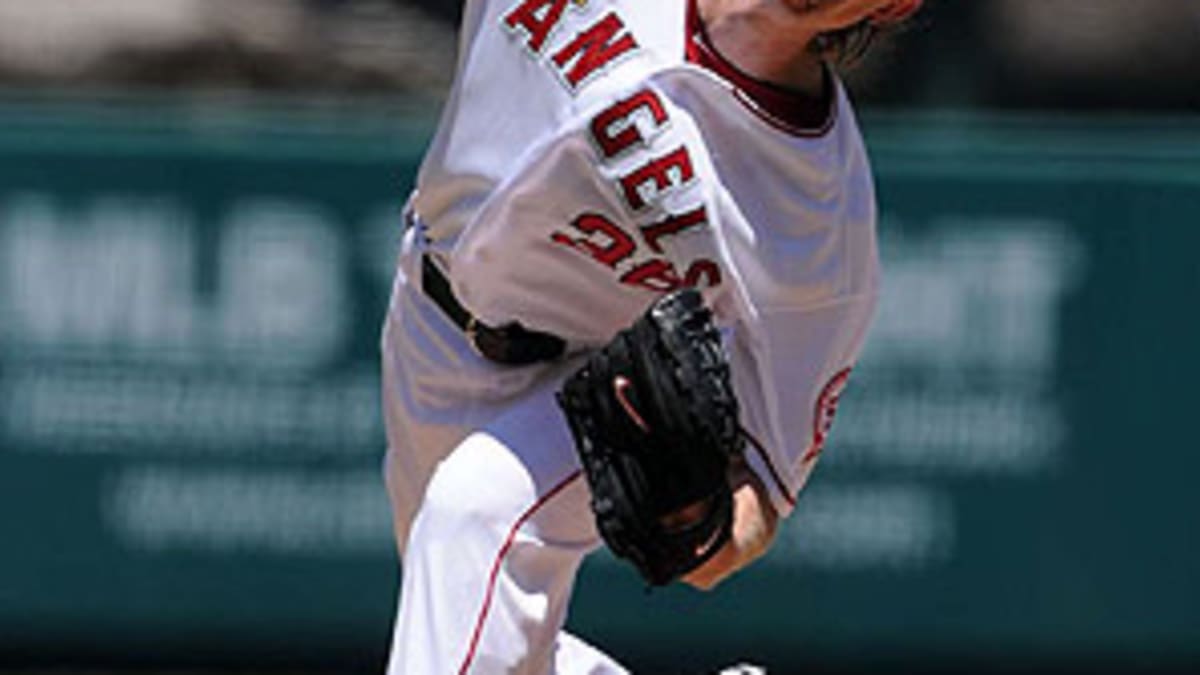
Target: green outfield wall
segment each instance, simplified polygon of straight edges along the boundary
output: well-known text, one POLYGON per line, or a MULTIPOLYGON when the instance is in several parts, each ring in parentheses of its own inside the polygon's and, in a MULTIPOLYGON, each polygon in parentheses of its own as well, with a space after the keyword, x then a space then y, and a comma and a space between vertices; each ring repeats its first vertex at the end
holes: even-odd
MULTIPOLYGON (((39 100, 0 100, 0 660, 6 665, 56 662, 276 664, 371 668, 384 657, 398 577, 379 469, 383 446, 375 357, 404 199, 432 125, 430 111, 377 101, 354 110, 307 100, 225 106, 145 99, 39 100)), ((1200 467, 1195 390, 1200 339, 1200 120, 879 114, 864 116, 878 177, 886 292, 874 334, 848 388, 826 455, 770 557, 711 596, 677 588, 646 594, 634 574, 601 553, 585 566, 570 619, 574 629, 648 672, 711 667, 742 656, 785 668, 807 663, 869 664, 954 659, 1013 664, 1061 659, 1178 665, 1200 657, 1200 505, 1194 486, 1200 467)))

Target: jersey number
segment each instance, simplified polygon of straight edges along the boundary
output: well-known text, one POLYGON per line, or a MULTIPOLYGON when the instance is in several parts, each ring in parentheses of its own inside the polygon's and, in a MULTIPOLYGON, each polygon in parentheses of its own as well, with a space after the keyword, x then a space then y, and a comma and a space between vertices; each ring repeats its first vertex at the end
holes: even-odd
MULTIPOLYGON (((708 227, 708 216, 704 205, 689 210, 668 213, 664 219, 639 227, 641 244, 627 231, 602 214, 588 212, 576 217, 570 224, 570 232, 556 231, 551 236, 552 241, 580 252, 612 270, 624 268, 619 277, 621 283, 657 292, 667 292, 686 286, 717 286, 722 282, 719 264, 708 258, 696 258, 682 271, 665 256, 661 241, 691 229, 708 227), (632 260, 643 248, 656 255, 636 263, 632 260)), ((659 96, 651 89, 642 89, 627 98, 617 101, 597 114, 590 123, 590 138, 606 161, 633 149, 645 149, 669 124, 669 115, 659 96)), ((686 146, 680 146, 662 155, 652 158, 617 180, 619 192, 630 209, 635 212, 643 210, 667 193, 684 188, 696 176, 686 146)))
MULTIPOLYGON (((570 226, 572 233, 557 231, 551 237, 554 242, 580 251, 601 264, 614 270, 633 257, 639 247, 633 236, 603 215, 594 213, 586 213, 574 219, 570 226)), ((685 286, 713 287, 721 283, 720 269, 716 262, 706 258, 694 259, 682 274, 670 259, 655 257, 634 265, 619 277, 621 283, 657 292, 669 292, 685 286)), ((642 228, 643 236, 649 242, 648 247, 661 252, 656 239, 645 233, 663 227, 663 223, 642 228)), ((703 221, 694 220, 695 225, 703 221)))

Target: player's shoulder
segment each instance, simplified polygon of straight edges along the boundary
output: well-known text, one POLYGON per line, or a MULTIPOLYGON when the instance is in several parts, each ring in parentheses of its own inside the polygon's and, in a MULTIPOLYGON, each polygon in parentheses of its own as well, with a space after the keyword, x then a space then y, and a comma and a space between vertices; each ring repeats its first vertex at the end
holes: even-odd
POLYGON ((530 28, 545 27, 552 32, 560 28, 593 23, 597 19, 612 16, 616 21, 610 21, 633 33, 650 49, 672 40, 679 41, 687 14, 690 0, 657 0, 651 3, 640 0, 475 0, 479 4, 485 4, 486 8, 480 7, 480 15, 502 16, 511 26, 519 22, 530 28))

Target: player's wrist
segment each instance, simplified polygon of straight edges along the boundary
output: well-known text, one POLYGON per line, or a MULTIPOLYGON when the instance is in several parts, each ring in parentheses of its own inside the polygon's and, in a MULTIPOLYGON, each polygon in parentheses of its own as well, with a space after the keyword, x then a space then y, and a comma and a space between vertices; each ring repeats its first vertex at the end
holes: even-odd
POLYGON ((744 462, 736 462, 731 473, 731 483, 733 487, 733 519, 731 536, 720 551, 708 561, 681 579, 686 583, 700 590, 710 591, 726 579, 763 556, 769 549, 775 538, 779 519, 765 488, 744 462))
POLYGON ((742 483, 736 486, 734 492, 734 522, 732 538, 744 566, 764 555, 774 541, 778 525, 778 516, 764 486, 744 464, 745 477, 742 483))

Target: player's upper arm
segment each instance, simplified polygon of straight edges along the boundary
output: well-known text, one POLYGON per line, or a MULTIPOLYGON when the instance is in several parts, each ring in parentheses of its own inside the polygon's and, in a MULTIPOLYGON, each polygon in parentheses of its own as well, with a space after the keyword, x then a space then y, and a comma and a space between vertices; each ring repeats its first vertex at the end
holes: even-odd
POLYGON ((556 333, 572 341, 601 344, 634 320, 657 295, 685 286, 697 286, 712 299, 733 283, 714 206, 715 176, 707 150, 693 120, 651 85, 631 87, 592 103, 567 128, 527 154, 511 178, 490 196, 461 236, 451 257, 461 299, 487 323, 501 323, 516 316, 532 328, 556 333), (604 312, 596 312, 588 297, 604 303, 604 312), (518 252, 520 265, 498 252, 518 252))

